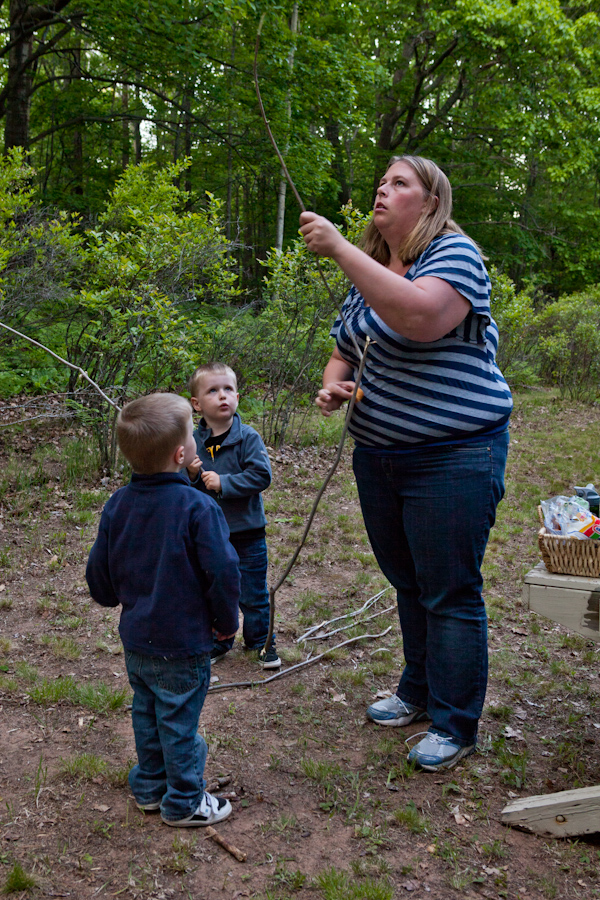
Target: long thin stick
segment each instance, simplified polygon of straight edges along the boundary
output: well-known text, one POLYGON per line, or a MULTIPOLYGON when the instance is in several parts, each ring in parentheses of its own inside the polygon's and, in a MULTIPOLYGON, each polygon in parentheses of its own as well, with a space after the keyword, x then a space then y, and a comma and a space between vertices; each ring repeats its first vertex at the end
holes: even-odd
POLYGON ((312 664, 318 661, 332 652, 338 649, 361 640, 382 638, 388 634, 392 626, 388 626, 384 631, 378 634, 370 634, 360 635, 342 642, 326 650, 322 653, 314 657, 310 656, 307 660, 276 673, 268 678, 262 680, 210 685, 208 689, 209 692, 216 692, 234 688, 245 687, 251 688, 267 684, 277 679, 288 675, 294 671, 312 664))
POLYGON ((323 483, 316 496, 309 514, 303 534, 296 549, 284 571, 274 586, 270 588, 269 593, 270 612, 269 621, 269 630, 265 644, 260 654, 261 658, 265 655, 270 647, 274 628, 275 600, 275 594, 287 577, 295 563, 303 547, 309 532, 319 503, 332 477, 336 470, 342 455, 345 440, 365 365, 367 354, 371 341, 367 336, 364 350, 362 354, 353 392, 349 402, 343 427, 336 455, 323 483))
POLYGON ((42 344, 22 333, 1 322, 0 327, 1 327, 36 346, 44 350, 59 361, 78 373, 114 408, 120 412, 120 407, 104 393, 100 387, 96 384, 82 368, 64 359, 42 344))
MULTIPOLYGON (((266 13, 263 13, 260 19, 256 39, 253 73, 256 93, 262 118, 269 138, 282 167, 283 172, 293 192, 302 212, 307 211, 304 203, 289 172, 271 129, 263 104, 258 77, 258 55, 261 33, 266 13)), ((358 359, 361 355, 360 348, 353 332, 349 327, 344 313, 322 269, 318 256, 316 262, 317 269, 330 297, 340 316, 353 345, 358 359)))

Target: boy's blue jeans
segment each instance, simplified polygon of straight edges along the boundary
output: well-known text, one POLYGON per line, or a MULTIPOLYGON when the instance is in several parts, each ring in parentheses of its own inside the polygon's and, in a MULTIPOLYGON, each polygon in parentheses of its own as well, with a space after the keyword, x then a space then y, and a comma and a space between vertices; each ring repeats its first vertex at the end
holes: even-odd
POLYGON ((483 598, 481 568, 489 532, 495 520, 496 508, 504 493, 504 472, 508 447, 508 432, 475 443, 449 446, 403 455, 355 448, 354 467, 364 520, 375 556, 384 574, 396 589, 406 664, 397 691, 398 698, 429 711, 433 730, 444 736, 452 736, 461 747, 474 744, 487 686, 487 620, 483 598))
MULTIPOLYGON (((230 541, 239 556, 239 566, 241 579, 240 608, 243 614, 243 637, 246 646, 251 649, 263 649, 267 637, 269 625, 269 596, 267 582, 268 561, 266 539, 262 537, 256 538, 237 538, 234 532, 230 537, 230 541)), ((224 641, 215 642, 215 647, 225 652, 229 651, 233 645, 234 637, 224 641)), ((275 634, 271 645, 275 646, 275 634)))
POLYGON ((151 657, 125 650, 125 658, 129 681, 134 691, 132 717, 138 761, 129 774, 129 783, 137 802, 142 805, 161 801, 162 818, 175 821, 193 815, 202 799, 206 787, 203 776, 207 753, 207 744, 198 732, 199 717, 210 682, 210 657, 208 653, 182 659, 166 659, 162 657, 151 657))

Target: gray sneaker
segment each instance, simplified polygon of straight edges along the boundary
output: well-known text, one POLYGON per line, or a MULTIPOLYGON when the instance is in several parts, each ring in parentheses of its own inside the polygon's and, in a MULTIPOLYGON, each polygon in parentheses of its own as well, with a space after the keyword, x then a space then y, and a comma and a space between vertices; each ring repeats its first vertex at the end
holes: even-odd
POLYGON ((424 770, 433 772, 454 767, 459 761, 475 752, 475 745, 461 746, 450 736, 445 737, 433 732, 427 732, 420 742, 411 749, 408 755, 408 760, 414 762, 424 770))
POLYGON ((419 708, 401 700, 397 695, 392 695, 391 697, 378 701, 367 708, 367 717, 379 725, 392 726, 405 726, 415 722, 422 721, 429 718, 426 710, 419 708))

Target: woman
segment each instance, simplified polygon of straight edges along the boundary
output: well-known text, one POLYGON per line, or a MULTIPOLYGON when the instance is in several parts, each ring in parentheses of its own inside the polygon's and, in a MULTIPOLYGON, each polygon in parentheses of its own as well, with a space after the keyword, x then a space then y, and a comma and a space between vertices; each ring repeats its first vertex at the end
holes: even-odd
POLYGON ((366 714, 379 725, 402 726, 430 718, 430 727, 408 757, 430 772, 453 766, 474 751, 487 682, 487 622, 482 594, 481 564, 496 508, 503 495, 512 395, 495 362, 498 331, 489 311, 490 281, 478 248, 451 219, 452 197, 449 181, 433 161, 418 157, 393 157, 378 188, 372 217, 360 249, 350 244, 329 221, 308 211, 300 216, 301 230, 309 250, 334 259, 353 284, 332 332, 337 344, 327 365, 316 403, 326 417, 350 398, 359 362, 352 336, 362 353, 367 337, 371 338, 361 385, 365 395, 354 411, 349 429, 356 442, 353 463, 365 525, 379 566, 396 589, 406 662, 395 696, 371 705, 366 714))

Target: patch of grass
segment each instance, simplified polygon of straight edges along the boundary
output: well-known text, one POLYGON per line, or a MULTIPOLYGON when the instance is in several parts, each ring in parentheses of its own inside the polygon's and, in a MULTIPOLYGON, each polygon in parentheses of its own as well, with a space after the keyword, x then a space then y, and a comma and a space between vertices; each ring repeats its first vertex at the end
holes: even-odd
POLYGON ((94 443, 86 439, 81 440, 77 439, 64 442, 62 449, 62 458, 64 466, 64 483, 66 487, 75 487, 86 481, 90 481, 95 478, 99 470, 99 453, 94 443))
POLYGON ((421 834, 427 831, 428 825, 427 819, 420 814, 414 802, 410 800, 405 806, 394 811, 394 817, 397 822, 407 827, 410 832, 414 834, 421 834))
POLYGON ((37 881, 33 876, 26 872, 17 861, 10 871, 3 887, 3 893, 8 894, 22 892, 29 892, 33 890, 37 887, 37 881))
POLYGON ((107 773, 108 769, 108 764, 99 757, 89 753, 83 753, 77 756, 67 759, 61 758, 60 762, 59 775, 62 777, 77 781, 78 783, 84 781, 90 781, 94 778, 107 773))
POLYGON ((525 785, 526 779, 527 767, 529 760, 529 752, 527 748, 520 751, 517 749, 511 749, 505 737, 501 735, 492 741, 492 747, 499 764, 501 780, 507 785, 520 789, 525 785))
POLYGON ((112 689, 106 684, 102 682, 95 684, 78 684, 72 676, 66 676, 62 678, 52 679, 45 678, 41 680, 29 690, 28 695, 33 702, 43 706, 49 706, 63 701, 75 705, 79 705, 98 713, 103 713, 120 709, 125 703, 129 693, 127 688, 112 689))
POLYGON ((42 635, 42 643, 48 646, 57 658, 72 660, 80 658, 82 651, 73 638, 51 635, 42 635))
POLYGON ((488 705, 487 710, 488 714, 493 718, 503 721, 508 721, 515 710, 509 705, 488 705))
POLYGON ((317 875, 314 884, 321 893, 322 900, 393 900, 394 890, 389 880, 384 878, 365 878, 358 881, 354 875, 347 872, 338 870, 333 867, 317 875))
POLYGON ((12 608, 13 604, 13 599, 9 596, 3 593, 0 597, 0 609, 8 610, 12 608))

